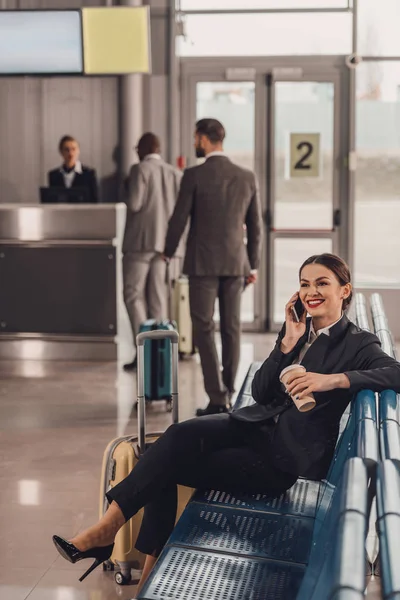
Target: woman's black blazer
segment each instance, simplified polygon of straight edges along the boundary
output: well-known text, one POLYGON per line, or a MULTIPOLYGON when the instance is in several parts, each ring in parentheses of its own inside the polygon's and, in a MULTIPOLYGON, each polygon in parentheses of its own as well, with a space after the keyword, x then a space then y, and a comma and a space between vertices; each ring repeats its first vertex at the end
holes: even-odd
MULTIPOLYGON (((75 173, 71 188, 86 188, 88 191, 88 203, 98 203, 98 191, 96 171, 93 169, 82 165, 82 173, 75 173)), ((48 172, 48 179, 49 187, 53 187, 66 188, 63 175, 60 168, 58 168, 48 172)))
POLYGON ((308 371, 324 374, 345 373, 350 380, 350 388, 314 393, 317 405, 313 410, 305 413, 300 413, 284 390, 279 380, 279 375, 284 368, 293 363, 308 338, 311 320, 307 319, 306 332, 299 340, 292 352, 284 355, 280 349, 281 341, 285 334, 285 324, 279 334, 274 350, 256 373, 252 384, 252 395, 257 404, 236 411, 230 416, 236 420, 268 424, 270 442, 266 447, 271 451, 271 460, 283 471, 310 478, 319 479, 325 477, 332 459, 339 430, 340 420, 347 406, 358 391, 365 389, 379 392, 390 388, 400 393, 400 364, 381 350, 379 339, 375 335, 357 327, 344 315, 341 320, 330 329, 330 335, 321 334, 310 347, 301 363, 308 371), (277 424, 271 419, 279 414, 277 424))

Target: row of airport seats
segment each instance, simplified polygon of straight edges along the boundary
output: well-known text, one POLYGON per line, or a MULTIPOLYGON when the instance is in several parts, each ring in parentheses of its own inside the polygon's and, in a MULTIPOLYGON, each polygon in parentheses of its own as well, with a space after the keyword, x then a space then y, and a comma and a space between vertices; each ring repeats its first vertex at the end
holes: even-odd
MULTIPOLYGON (((378 503, 381 550, 380 560, 386 598, 400 599, 400 571, 396 575, 394 550, 400 543, 400 427, 398 400, 392 392, 383 393, 380 402, 387 408, 380 413, 380 441, 387 460, 378 467, 380 458, 376 394, 365 389, 359 393, 343 417, 334 457, 326 480, 319 482, 300 478, 292 488, 277 498, 252 494, 236 495, 216 490, 196 491, 175 528, 137 600, 360 600, 365 597, 368 562, 365 545, 372 505, 375 496, 378 468, 378 503), (390 482, 395 476, 398 485, 393 492, 390 482), (392 534, 392 521, 398 540, 392 534)), ((393 354, 393 347, 381 299, 373 297, 371 304, 374 329, 393 354)), ((235 410, 254 402, 251 395, 252 380, 261 363, 252 363, 235 404, 235 410)), ((356 295, 356 319, 359 326, 370 329, 365 298, 356 295)))
MULTIPOLYGON (((385 600, 400 600, 400 396, 392 390, 386 390, 380 394, 379 415, 379 430, 380 454, 382 461, 378 466, 377 475, 377 527, 380 545, 380 553, 378 559, 378 572, 381 576, 382 586, 382 595, 385 600)), ((381 298, 377 293, 371 297, 371 307, 374 330, 381 342, 383 350, 392 357, 397 358, 395 348, 381 298)))

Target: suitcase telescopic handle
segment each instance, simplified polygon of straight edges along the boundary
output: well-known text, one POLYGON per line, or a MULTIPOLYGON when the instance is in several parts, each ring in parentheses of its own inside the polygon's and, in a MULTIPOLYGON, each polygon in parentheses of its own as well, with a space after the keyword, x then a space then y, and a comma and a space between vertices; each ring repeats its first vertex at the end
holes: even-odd
POLYGON ((171 391, 173 423, 178 423, 179 419, 179 411, 178 402, 179 398, 178 389, 178 364, 179 354, 178 350, 179 334, 173 330, 158 330, 138 333, 137 338, 137 387, 138 393, 137 397, 138 407, 138 433, 140 450, 143 452, 145 448, 146 427, 145 414, 145 374, 144 345, 146 340, 159 340, 168 339, 171 341, 172 353, 172 389, 171 391))
POLYGON ((179 334, 174 330, 157 330, 155 331, 150 331, 139 333, 137 336, 137 346, 143 346, 146 339, 170 339, 172 343, 178 344, 179 340, 179 334))

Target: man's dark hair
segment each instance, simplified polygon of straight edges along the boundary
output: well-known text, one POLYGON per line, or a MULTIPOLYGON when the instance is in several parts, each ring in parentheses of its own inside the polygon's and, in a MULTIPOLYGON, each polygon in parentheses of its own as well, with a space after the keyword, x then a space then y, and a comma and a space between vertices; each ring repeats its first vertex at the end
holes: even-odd
POLYGON ((206 136, 210 141, 211 143, 215 144, 223 142, 226 134, 223 125, 218 120, 210 118, 200 119, 196 124, 196 132, 197 134, 206 136))
POLYGON ((63 148, 65 143, 70 142, 74 142, 78 143, 76 139, 72 136, 68 135, 64 135, 60 140, 59 145, 58 147, 60 152, 61 152, 63 148))
POLYGON ((140 156, 146 156, 149 154, 160 153, 160 147, 161 149, 160 140, 157 135, 151 132, 147 132, 143 134, 138 143, 137 149, 140 156))

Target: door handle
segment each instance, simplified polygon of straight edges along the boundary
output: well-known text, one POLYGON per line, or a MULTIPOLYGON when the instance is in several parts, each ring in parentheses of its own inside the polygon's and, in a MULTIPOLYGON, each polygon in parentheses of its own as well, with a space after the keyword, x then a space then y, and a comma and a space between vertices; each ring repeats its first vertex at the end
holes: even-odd
POLYGON ((334 211, 333 216, 333 221, 334 227, 340 227, 341 225, 341 211, 342 210, 338 209, 334 211))

